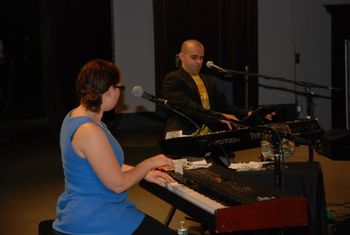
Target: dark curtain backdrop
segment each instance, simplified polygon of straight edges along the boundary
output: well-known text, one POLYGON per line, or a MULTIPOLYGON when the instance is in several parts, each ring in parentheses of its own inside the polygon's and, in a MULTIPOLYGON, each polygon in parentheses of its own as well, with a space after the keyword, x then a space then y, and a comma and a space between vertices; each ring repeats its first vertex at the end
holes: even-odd
MULTIPOLYGON (((164 0, 153 0, 154 12, 155 49, 156 79, 156 91, 158 96, 162 96, 161 84, 165 74, 176 68, 176 56, 180 50, 181 44, 184 40, 191 38, 195 38, 201 41, 204 45, 206 50, 205 61, 210 60, 223 67, 241 71, 244 71, 245 66, 249 66, 250 72, 257 72, 258 65, 257 34, 257 0, 219 0, 215 1, 207 0, 193 0, 189 1, 185 0, 170 1, 164 0)), ((245 94, 244 83, 243 79, 232 79, 232 84, 233 104, 244 107, 245 94)), ((257 82, 253 80, 249 85, 249 106, 256 106, 258 95, 257 82)), ((208 71, 204 65, 203 72, 211 73, 214 71, 208 71)), ((219 74, 212 73, 217 76, 219 74)))

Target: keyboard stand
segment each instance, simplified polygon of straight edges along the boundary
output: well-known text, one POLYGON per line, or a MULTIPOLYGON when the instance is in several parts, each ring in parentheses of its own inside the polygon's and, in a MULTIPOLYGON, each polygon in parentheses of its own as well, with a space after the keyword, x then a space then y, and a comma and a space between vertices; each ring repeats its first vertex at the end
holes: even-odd
POLYGON ((164 224, 168 227, 169 227, 169 225, 176 211, 176 208, 174 206, 170 206, 172 207, 170 208, 165 220, 164 224))
MULTIPOLYGON (((168 213, 165 219, 164 223, 168 228, 176 211, 176 208, 174 206, 170 206, 172 207, 170 208, 168 213)), ((189 217, 185 216, 185 219, 188 220, 189 220, 199 223, 200 225, 201 234, 205 234, 204 233, 206 230, 206 226, 199 221, 194 219, 191 217, 189 217)))

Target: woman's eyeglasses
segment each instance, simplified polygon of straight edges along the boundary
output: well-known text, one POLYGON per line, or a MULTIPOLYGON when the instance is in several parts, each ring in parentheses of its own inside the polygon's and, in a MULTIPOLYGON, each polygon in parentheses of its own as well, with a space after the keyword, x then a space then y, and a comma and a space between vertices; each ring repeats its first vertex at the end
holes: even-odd
POLYGON ((125 89, 125 85, 115 85, 112 87, 117 88, 118 88, 122 91, 126 90, 125 89))

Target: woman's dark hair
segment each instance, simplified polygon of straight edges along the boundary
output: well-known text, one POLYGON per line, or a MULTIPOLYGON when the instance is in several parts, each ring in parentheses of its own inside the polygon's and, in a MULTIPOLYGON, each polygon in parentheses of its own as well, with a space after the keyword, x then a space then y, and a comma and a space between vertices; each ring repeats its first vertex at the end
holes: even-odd
POLYGON ((118 68, 114 63, 107 61, 99 59, 95 59, 86 63, 82 68, 77 78, 76 85, 76 89, 79 100, 80 98, 80 103, 84 105, 87 109, 93 112, 99 112, 102 101, 102 94, 106 92, 110 87, 117 85, 120 81, 120 72, 118 68))

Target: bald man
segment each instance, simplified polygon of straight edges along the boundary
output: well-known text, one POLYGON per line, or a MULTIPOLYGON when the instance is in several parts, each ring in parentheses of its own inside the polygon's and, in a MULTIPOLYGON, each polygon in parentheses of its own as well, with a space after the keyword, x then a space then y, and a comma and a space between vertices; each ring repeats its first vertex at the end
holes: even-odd
POLYGON ((183 42, 179 56, 181 64, 180 68, 167 74, 163 81, 163 92, 164 98, 168 100, 170 104, 174 104, 177 110, 189 117, 191 120, 174 112, 170 112, 167 121, 165 132, 182 131, 182 134, 206 134, 215 131, 232 129, 234 125, 232 121, 237 121, 248 115, 248 111, 240 109, 237 107, 230 105, 223 95, 220 92, 212 79, 204 74, 200 72, 202 67, 205 51, 204 46, 198 40, 190 39, 183 42))

